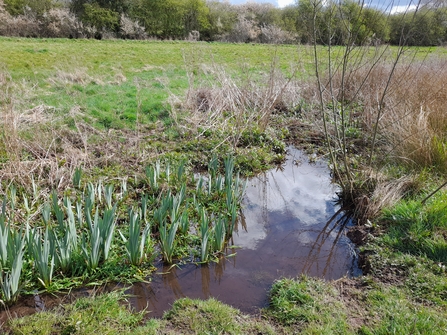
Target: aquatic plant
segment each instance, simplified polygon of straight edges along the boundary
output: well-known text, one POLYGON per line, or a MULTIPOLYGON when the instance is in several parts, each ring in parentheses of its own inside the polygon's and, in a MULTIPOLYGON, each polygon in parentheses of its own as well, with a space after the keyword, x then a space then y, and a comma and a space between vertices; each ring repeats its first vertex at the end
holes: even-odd
POLYGON ((199 217, 200 223, 201 245, 201 261, 203 262, 207 262, 209 258, 209 241, 212 233, 209 226, 209 219, 204 208, 199 205, 197 208, 197 210, 199 217))
POLYGON ((47 227, 43 236, 38 228, 34 228, 33 230, 27 229, 29 233, 27 242, 28 244, 28 249, 34 261, 34 266, 38 273, 38 279, 42 286, 46 288, 50 286, 52 279, 55 262, 56 255, 55 254, 55 240, 54 235, 50 232, 48 227, 47 227))
POLYGON ((146 256, 145 252, 149 234, 150 230, 150 225, 147 224, 141 233, 141 221, 137 213, 135 213, 132 208, 129 212, 129 222, 128 239, 119 231, 122 239, 125 244, 126 253, 127 253, 129 260, 132 265, 140 265, 144 260, 146 256))
POLYGON ((95 212, 94 219, 91 218, 91 209, 86 207, 85 212, 86 221, 88 226, 88 233, 83 234, 82 241, 82 253, 87 263, 88 269, 96 269, 101 260, 107 260, 112 243, 116 221, 115 213, 116 209, 116 204, 111 208, 105 209, 102 218, 99 215, 99 208, 97 207, 95 212))
POLYGON ((171 264, 173 260, 173 256, 176 244, 175 237, 179 225, 178 221, 170 224, 169 229, 165 219, 160 225, 159 229, 160 237, 160 246, 163 256, 163 260, 167 263, 171 264))
POLYGON ((140 217, 147 225, 148 221, 148 214, 147 216, 148 210, 148 202, 149 198, 147 194, 146 194, 141 197, 140 213, 140 217))
POLYGON ((80 189, 81 183, 82 172, 82 168, 81 167, 77 167, 74 172, 72 180, 74 188, 80 189))
POLYGON ((180 182, 181 182, 185 172, 185 168, 186 162, 185 160, 182 160, 179 164, 177 168, 177 181, 180 182))
POLYGON ((184 235, 186 235, 188 233, 189 229, 189 220, 187 208, 186 208, 182 215, 180 216, 179 221, 179 226, 180 232, 184 235))
POLYGON ((146 173, 147 181, 148 179, 150 189, 154 191, 155 192, 157 192, 159 188, 159 184, 158 181, 160 177, 160 162, 158 161, 154 164, 156 165, 148 166, 147 166, 145 171, 146 173))
POLYGON ((10 272, 0 264, 0 268, 1 274, 0 273, 1 302, 7 305, 15 302, 16 301, 20 291, 20 286, 21 274, 23 266, 24 245, 25 243, 23 237, 20 244, 16 244, 12 254, 13 261, 10 272))
POLYGON ((219 252, 223 251, 225 245, 227 220, 224 216, 220 216, 215 220, 215 224, 213 228, 213 250, 219 252))
POLYGON ((112 206, 112 201, 114 186, 111 184, 110 184, 103 187, 104 196, 106 203, 108 209, 109 207, 109 210, 112 206))

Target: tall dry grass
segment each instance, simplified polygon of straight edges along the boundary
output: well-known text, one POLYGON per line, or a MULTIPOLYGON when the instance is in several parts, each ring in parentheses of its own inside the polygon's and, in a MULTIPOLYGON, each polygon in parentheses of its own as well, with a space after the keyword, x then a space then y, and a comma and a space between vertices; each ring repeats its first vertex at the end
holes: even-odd
POLYGON ((371 69, 360 68, 350 73, 349 86, 345 88, 345 98, 350 99, 357 104, 361 105, 362 112, 355 115, 360 120, 365 131, 370 134, 374 132, 379 110, 381 114, 379 120, 378 128, 379 158, 387 160, 396 159, 402 163, 419 169, 430 168, 444 174, 447 170, 447 116, 446 112, 447 90, 447 60, 435 56, 423 61, 410 61, 399 64, 390 79, 391 65, 384 61, 379 63, 371 69))
MULTIPOLYGON (((343 195, 345 201, 352 204, 357 217, 364 221, 377 215, 382 208, 391 206, 407 193, 421 186, 417 179, 411 176, 426 170, 442 175, 447 171, 447 117, 446 113, 447 87, 445 80, 447 76, 447 60, 441 56, 433 55, 422 60, 415 58, 415 49, 401 49, 400 58, 388 58, 392 53, 375 53, 380 56, 371 61, 366 53, 360 53, 354 64, 347 62, 347 66, 334 66, 331 76, 322 77, 321 93, 319 102, 322 116, 327 120, 326 132, 337 160, 345 162, 341 168, 343 195), (396 162, 409 168, 409 174, 396 180, 384 175, 380 169, 396 162), (369 159, 358 161, 358 154, 369 159), (359 134, 356 129, 362 133, 361 138, 351 133, 359 134)), ((305 92, 305 96, 310 97, 309 92, 305 92)))
POLYGON ((198 79, 190 70, 189 87, 185 99, 171 96, 171 114, 181 128, 196 133, 200 136, 209 131, 217 131, 228 135, 224 141, 236 148, 243 132, 247 130, 257 128, 263 132, 267 130, 271 123, 272 115, 295 109, 301 100, 302 85, 294 77, 286 78, 273 60, 269 71, 258 76, 254 76, 244 71, 237 74, 230 73, 225 69, 215 64, 210 66, 202 65, 201 72, 205 74, 206 80, 198 79), (187 111, 187 118, 181 118, 182 111, 187 111))

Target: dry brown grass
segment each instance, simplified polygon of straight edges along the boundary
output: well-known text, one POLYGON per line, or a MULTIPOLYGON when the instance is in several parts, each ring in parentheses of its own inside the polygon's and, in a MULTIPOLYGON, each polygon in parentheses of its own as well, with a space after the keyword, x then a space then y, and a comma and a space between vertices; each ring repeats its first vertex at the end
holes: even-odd
POLYGON ((372 133, 377 117, 377 113, 381 113, 379 121, 378 133, 381 146, 380 145, 381 158, 397 159, 404 163, 416 168, 434 168, 442 173, 447 171, 447 117, 445 113, 447 97, 447 63, 445 59, 434 57, 423 62, 400 63, 391 79, 388 89, 380 106, 381 98, 387 84, 391 71, 391 64, 379 63, 367 77, 367 69, 358 69, 351 74, 346 96, 362 104, 363 111, 360 115, 363 127, 368 132, 372 133), (366 77, 364 84, 360 85, 366 77))
MULTIPOLYGON (((0 143, 0 193, 5 192, 8 185, 13 184, 29 191, 34 182, 44 194, 49 194, 51 190, 62 191, 70 186, 74 170, 78 167, 82 167, 87 174, 95 168, 103 168, 117 166, 121 168, 128 168, 128 172, 142 170, 142 166, 151 158, 152 153, 139 148, 138 145, 147 134, 136 134, 132 131, 117 130, 100 131, 91 126, 96 122, 87 118, 78 106, 74 106, 62 121, 53 107, 39 105, 27 110, 28 100, 34 96, 34 90, 23 83, 13 82, 5 71, 0 72, 0 132, 2 139, 0 143), (74 129, 65 125, 69 118, 73 121, 74 129)), ((58 81, 84 83, 91 78, 80 70, 80 72, 64 74, 59 73, 58 81)))
POLYGON ((270 124, 272 115, 279 112, 283 113, 295 108, 300 101, 301 87, 295 79, 288 79, 272 64, 271 70, 257 78, 252 78, 248 75, 234 77, 224 69, 216 65, 202 69, 207 75, 212 77, 211 82, 194 83, 195 77, 191 75, 189 89, 185 99, 180 99, 174 96, 171 97, 172 117, 183 128, 189 131, 198 132, 199 136, 208 131, 219 131, 227 134, 226 141, 232 145, 236 146, 243 131, 255 127, 265 131, 270 124), (181 111, 188 111, 188 119, 184 122, 180 120, 181 111))
POLYGON ((357 217, 362 221, 374 217, 385 207, 391 206, 410 190, 419 187, 411 176, 394 179, 384 176, 377 177, 382 168, 396 162, 411 169, 416 174, 427 169, 441 175, 447 171, 447 116, 445 112, 447 97, 447 62, 444 57, 435 55, 428 56, 423 60, 418 60, 412 48, 402 53, 399 62, 393 64, 392 52, 376 53, 374 59, 370 60, 368 54, 359 52, 355 59, 345 68, 335 65, 338 60, 334 60, 332 77, 327 76, 322 79, 322 89, 323 105, 315 96, 319 88, 304 92, 307 101, 313 101, 320 106, 319 115, 320 121, 315 122, 324 134, 322 113, 327 121, 327 133, 341 173, 337 175, 343 186, 343 200, 353 205, 357 217), (361 128, 362 137, 351 136, 349 132, 361 128), (344 109, 344 127, 340 120, 344 109), (358 160, 357 155, 370 159, 358 160))

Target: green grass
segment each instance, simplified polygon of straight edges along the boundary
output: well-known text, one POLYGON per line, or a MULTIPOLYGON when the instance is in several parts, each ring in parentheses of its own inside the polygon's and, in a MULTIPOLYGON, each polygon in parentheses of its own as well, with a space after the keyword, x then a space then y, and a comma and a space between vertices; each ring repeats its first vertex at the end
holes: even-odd
POLYGON ((391 209, 385 211, 382 218, 383 222, 389 226, 386 234, 381 237, 384 244, 394 249, 404 253, 410 253, 417 256, 425 257, 435 262, 447 263, 447 192, 439 192, 424 205, 420 200, 403 200, 391 209))
POLYGON ((345 334, 349 333, 349 325, 347 321, 347 315, 346 308, 339 299, 337 291, 328 284, 323 281, 303 276, 295 280, 291 279, 283 279, 279 280, 274 283, 270 292, 270 303, 266 313, 276 321, 285 326, 289 327, 291 333, 299 332, 303 334, 345 334))
POLYGON ((270 325, 265 320, 255 320, 237 310, 214 299, 203 300, 181 299, 174 303, 171 310, 165 313, 162 320, 153 319, 143 320, 143 313, 136 313, 129 310, 125 303, 125 296, 119 291, 93 297, 81 298, 73 303, 65 305, 52 311, 41 312, 30 316, 11 320, 5 324, 2 334, 9 335, 20 335, 80 334, 111 334, 134 335, 143 334, 147 335, 154 334, 241 334, 263 334, 267 335, 282 334, 281 328, 270 325))
POLYGON ((425 304, 416 299, 405 286, 400 287, 377 281, 372 277, 365 277, 354 280, 345 279, 340 282, 327 282, 303 276, 296 279, 283 279, 275 282, 270 293, 270 306, 264 313, 272 318, 272 322, 278 322, 283 325, 288 333, 313 334, 435 334, 444 334, 447 329, 447 322, 445 308, 425 304))
POLYGON ((263 334, 270 335, 282 333, 282 328, 268 323, 264 320, 259 319, 255 319, 243 314, 238 310, 220 302, 212 298, 204 300, 184 298, 178 300, 173 304, 172 309, 164 314, 163 319, 167 322, 167 326, 175 329, 175 334, 245 334, 263 334))
POLYGON ((24 318, 11 320, 6 327, 10 329, 6 334, 14 335, 17 334, 29 334, 42 335, 59 334, 63 335, 74 334, 85 335, 94 333, 115 335, 124 334, 155 334, 160 322, 153 320, 142 325, 143 314, 139 313, 132 313, 127 307, 119 302, 125 297, 122 293, 118 292, 97 296, 93 298, 81 298, 73 303, 57 309, 53 311, 41 312, 24 318))
POLYGON ((0 38, 2 70, 10 74, 14 81, 25 81, 27 85, 34 87, 35 93, 27 104, 32 105, 43 104, 54 107, 63 114, 69 111, 73 106, 77 105, 97 119, 96 126, 106 128, 133 128, 136 120, 136 112, 139 108, 139 122, 152 122, 159 118, 167 108, 166 101, 170 94, 183 95, 189 84, 186 72, 201 73, 202 65, 211 66, 214 62, 231 71, 247 71, 254 74, 266 71, 272 60, 272 54, 276 53, 279 60, 279 65, 284 71, 288 71, 290 65, 299 62, 310 63, 310 56, 300 60, 293 46, 274 47, 265 45, 237 45, 214 43, 213 44, 181 42, 69 40, 63 39, 22 39, 0 38))

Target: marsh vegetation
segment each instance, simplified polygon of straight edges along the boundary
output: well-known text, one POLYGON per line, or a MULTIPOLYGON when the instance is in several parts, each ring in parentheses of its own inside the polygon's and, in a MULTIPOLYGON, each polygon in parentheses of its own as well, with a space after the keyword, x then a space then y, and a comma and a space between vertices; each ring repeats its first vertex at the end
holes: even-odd
MULTIPOLYGON (((347 234, 358 245, 363 276, 329 283, 306 277, 278 280, 270 291, 270 307, 261 311, 262 321, 253 320, 213 300, 206 301, 179 300, 162 320, 148 320, 143 332, 184 331, 195 333, 207 332, 203 322, 188 314, 208 318, 211 332, 245 333, 255 331, 269 333, 311 332, 372 334, 401 333, 444 333, 446 328, 446 192, 442 189, 447 163, 444 105, 447 92, 444 84, 446 57, 444 48, 412 48, 404 37, 396 47, 359 43, 359 27, 348 24, 342 34, 344 43, 336 43, 329 38, 321 45, 283 46, 189 42, 64 40, 0 38, 0 103, 1 117, 0 170, 2 201, 0 220, 1 299, 5 308, 20 296, 45 291, 55 292, 85 285, 117 281, 125 283, 150 279, 155 259, 174 266, 186 263, 203 264, 232 254, 225 249, 238 219, 245 179, 284 161, 287 144, 292 143, 306 150, 314 160, 324 158, 329 162, 335 181, 341 186, 340 199, 343 208, 350 210, 357 223, 347 234)), ((80 332, 79 323, 69 324, 58 319, 85 321, 86 316, 73 316, 78 310, 94 308, 97 301, 110 299, 115 305, 109 309, 127 316, 120 324, 130 332, 139 329, 142 315, 124 313, 117 301, 124 297, 114 294, 91 300, 81 300, 66 309, 12 321, 7 326, 8 333, 30 332, 35 323, 61 326, 69 333, 80 332)), ((340 18, 336 8, 327 17, 340 18)), ((314 26, 313 42, 319 30, 314 26)))

